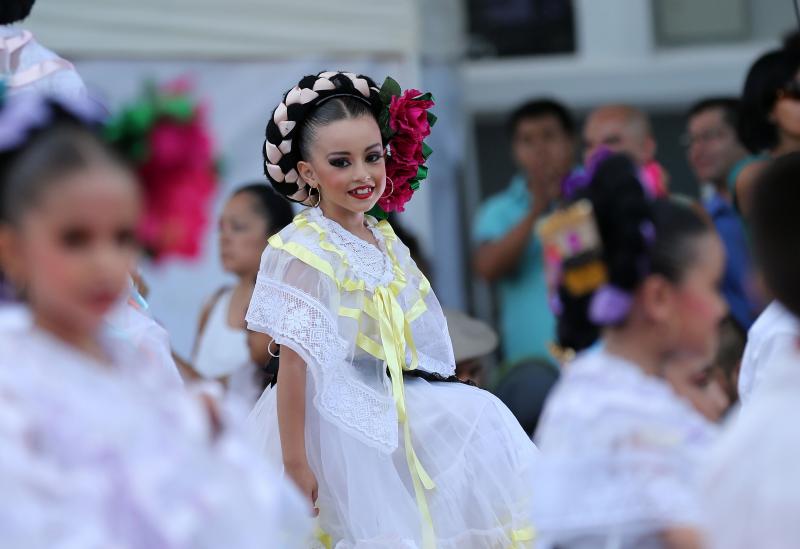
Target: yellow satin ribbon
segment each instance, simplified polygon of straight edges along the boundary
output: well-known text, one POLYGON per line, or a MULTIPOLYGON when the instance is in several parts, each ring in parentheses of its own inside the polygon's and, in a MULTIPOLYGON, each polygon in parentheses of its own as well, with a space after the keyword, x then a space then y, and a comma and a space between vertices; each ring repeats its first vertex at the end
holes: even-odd
POLYGON ((435 489, 435 484, 422 465, 413 447, 405 402, 403 373, 407 348, 411 351, 412 362, 408 369, 415 369, 418 364, 418 357, 411 335, 410 326, 393 290, 385 287, 379 287, 373 294, 373 301, 380 313, 379 326, 383 352, 390 375, 393 395, 399 420, 403 430, 405 452, 417 503, 422 519, 423 548, 428 549, 436 548, 436 539, 425 491, 435 489))
POLYGON ((315 538, 323 545, 325 549, 332 549, 333 546, 332 537, 323 530, 318 527, 315 533, 315 538))
MULTIPOLYGON (((338 314, 359 321, 362 311, 377 322, 381 341, 376 341, 359 331, 356 340, 358 347, 386 363, 391 379, 393 399, 395 403, 399 422, 403 430, 404 448, 417 504, 421 514, 423 549, 436 549, 436 538, 425 490, 434 490, 435 484, 421 463, 413 447, 405 400, 403 371, 416 369, 419 362, 410 323, 426 311, 425 298, 431 290, 429 281, 420 273, 419 297, 413 306, 405 314, 397 298, 407 285, 407 278, 394 252, 393 245, 397 238, 388 222, 380 222, 378 227, 385 239, 388 254, 392 262, 394 279, 389 285, 376 288, 369 300, 364 302, 363 310, 341 306, 338 314), (406 351, 411 354, 411 364, 406 366, 406 351)), ((365 291, 364 281, 347 278, 330 263, 307 248, 295 242, 284 242, 277 233, 268 241, 271 247, 285 251, 333 280, 340 289, 347 291, 365 291)), ((296 227, 309 227, 319 234, 319 244, 322 249, 336 254, 345 266, 349 266, 345 253, 328 241, 326 231, 316 223, 310 221, 301 213, 293 219, 296 227)), ((318 538, 329 548, 330 536, 318 538)))
POLYGON ((535 539, 536 535, 536 530, 532 527, 527 527, 529 528, 520 529, 512 531, 511 537, 512 543, 509 549, 520 549, 524 548, 523 542, 531 542, 535 539))

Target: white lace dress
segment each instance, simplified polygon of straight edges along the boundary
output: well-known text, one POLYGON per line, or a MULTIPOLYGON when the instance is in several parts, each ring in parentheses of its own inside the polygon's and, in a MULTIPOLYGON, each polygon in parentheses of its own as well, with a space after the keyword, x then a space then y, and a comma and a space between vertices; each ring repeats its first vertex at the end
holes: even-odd
MULTIPOLYGON (((247 319, 250 328, 269 334, 276 342, 297 352, 307 364, 306 443, 309 463, 319 482, 319 524, 327 544, 337 549, 418 548, 483 549, 532 546, 529 518, 530 476, 538 453, 508 409, 490 393, 459 383, 431 382, 396 372, 414 367, 446 378, 454 374, 453 354, 444 316, 430 286, 388 224, 367 218, 380 249, 358 238, 313 208, 298 215, 292 224, 272 238, 265 252, 247 319)), ((248 419, 249 430, 276 464, 281 463, 275 388, 266 390, 248 419)))
POLYGON ((114 357, 113 364, 100 364, 33 326, 30 321, 23 318, 0 329, 0 548, 41 549, 297 549, 311 533, 311 524, 299 495, 245 443, 242 435, 227 431, 213 436, 207 411, 161 368, 138 358, 132 346, 108 333, 102 343, 114 357))
POLYGON ((769 367, 769 374, 754 394, 744 413, 729 422, 709 458, 703 485, 703 497, 708 545, 709 549, 795 549, 800 543, 800 436, 797 429, 800 418, 800 346, 796 335, 794 352, 782 352, 769 367))
POLYGON ((786 357, 796 358, 798 346, 797 340, 800 335, 800 324, 796 318, 777 301, 773 301, 761 314, 748 332, 747 342, 742 359, 738 383, 738 391, 743 410, 747 410, 752 396, 765 379, 769 378, 771 368, 786 361, 786 357))
POLYGON ((570 365, 547 401, 536 439, 542 454, 535 475, 534 518, 542 548, 662 548, 660 532, 668 527, 696 527, 700 526, 699 482, 702 460, 715 439, 717 429, 674 393, 665 380, 644 374, 637 366, 602 350, 583 355, 570 365))

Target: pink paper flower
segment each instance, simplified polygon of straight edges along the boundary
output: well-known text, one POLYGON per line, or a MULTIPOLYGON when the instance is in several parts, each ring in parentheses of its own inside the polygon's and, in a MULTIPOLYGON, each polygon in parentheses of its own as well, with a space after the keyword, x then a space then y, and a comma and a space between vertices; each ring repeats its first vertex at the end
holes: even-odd
POLYGON ((201 252, 201 238, 208 223, 208 205, 215 192, 216 174, 207 171, 190 171, 160 172, 159 177, 150 180, 149 184, 157 186, 158 191, 146 194, 145 213, 139 227, 139 236, 147 249, 151 252, 157 261, 167 255, 172 255, 190 258, 194 257, 201 252))
POLYGON ((202 239, 209 220, 209 206, 216 189, 216 172, 210 139, 199 116, 195 116, 190 122, 184 123, 167 118, 157 122, 150 133, 150 152, 147 161, 139 167, 140 178, 145 188, 145 213, 140 225, 139 237, 156 262, 170 255, 193 258, 201 252, 202 239))
POLYGON ((169 119, 165 119, 156 123, 150 136, 150 155, 147 163, 165 169, 207 165, 212 156, 210 139, 203 126, 202 120, 196 117, 188 124, 169 119))

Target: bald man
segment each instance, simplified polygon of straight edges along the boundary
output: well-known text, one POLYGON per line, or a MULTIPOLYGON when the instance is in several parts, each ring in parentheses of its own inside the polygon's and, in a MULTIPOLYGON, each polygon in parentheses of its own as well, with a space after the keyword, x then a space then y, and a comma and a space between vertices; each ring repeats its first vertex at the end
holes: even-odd
POLYGON ((583 134, 584 144, 584 163, 588 165, 589 160, 600 147, 604 147, 614 152, 627 153, 642 168, 642 175, 650 192, 658 197, 667 194, 667 174, 655 160, 657 146, 647 114, 637 108, 626 105, 605 105, 592 111, 585 122, 583 134))

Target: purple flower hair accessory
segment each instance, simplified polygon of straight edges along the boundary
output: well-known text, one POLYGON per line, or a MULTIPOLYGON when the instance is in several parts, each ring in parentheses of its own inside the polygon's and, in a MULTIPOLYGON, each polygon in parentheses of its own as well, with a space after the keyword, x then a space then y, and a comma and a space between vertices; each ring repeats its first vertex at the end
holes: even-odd
POLYGON ((549 305, 552 313, 556 316, 561 316, 563 313, 563 304, 560 298, 557 294, 552 294, 549 298, 549 305))
POLYGON ((595 324, 601 326, 616 324, 624 320, 630 310, 633 300, 633 296, 629 292, 610 284, 606 284, 598 289, 592 298, 589 309, 589 319, 595 324))
POLYGON ((569 199, 582 189, 588 186, 600 165, 608 158, 613 155, 612 151, 605 147, 600 147, 589 159, 583 170, 576 170, 569 174, 563 181, 561 187, 563 197, 569 199))
POLYGON ((47 124, 53 115, 51 104, 56 104, 80 120, 90 124, 100 123, 104 115, 103 109, 99 105, 88 99, 74 99, 63 97, 52 97, 32 92, 19 94, 2 98, 2 105, 0 109, 0 151, 6 151, 20 146, 25 140, 30 132, 47 124))
POLYGON ((656 236, 656 232, 654 224, 649 220, 644 220, 640 225, 640 232, 647 246, 652 246, 655 241, 656 236))
POLYGON ((5 98, 4 104, 0 110, 0 150, 8 150, 19 146, 26 138, 31 129, 45 124, 50 119, 50 112, 47 105, 38 94, 30 93, 5 98))

